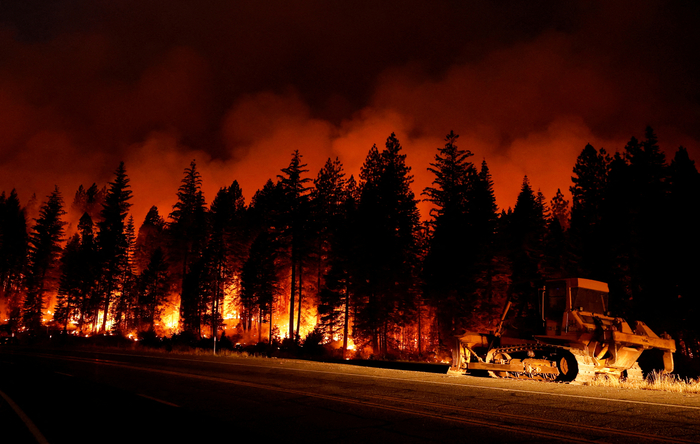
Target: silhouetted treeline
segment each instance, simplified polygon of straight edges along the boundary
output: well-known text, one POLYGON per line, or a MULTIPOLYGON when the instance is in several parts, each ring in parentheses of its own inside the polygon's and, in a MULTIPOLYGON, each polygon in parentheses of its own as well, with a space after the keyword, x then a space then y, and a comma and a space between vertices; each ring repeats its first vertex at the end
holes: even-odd
POLYGON ((433 184, 421 193, 433 208, 426 222, 421 221, 412 187, 413 179, 398 139, 391 133, 382 149, 372 146, 357 178, 346 175, 339 159, 329 159, 313 179, 297 150, 275 180, 268 180, 247 205, 237 181, 219 191, 208 205, 202 190, 202 179, 194 160, 185 170, 175 205, 165 217, 153 206, 137 230, 129 213, 132 194, 125 165, 120 163, 107 187, 79 187, 69 210, 79 221, 67 239, 63 197, 57 187, 40 206, 37 218, 29 222, 15 192, 0 197, 0 279, 5 333, 38 335, 50 330, 84 334, 107 333, 153 337, 170 333, 194 339, 221 333, 254 342, 306 341, 330 343, 345 356, 349 348, 377 355, 440 357, 448 352, 459 329, 491 330, 508 297, 522 311, 546 278, 583 277, 610 283, 612 310, 631 319, 643 320, 659 333, 666 330, 679 341, 679 351, 690 357, 697 355, 699 301, 693 280, 698 265, 699 236, 693 212, 700 196, 700 175, 682 146, 668 163, 650 127, 641 141, 633 137, 623 149, 613 154, 587 144, 573 167, 570 205, 560 191, 549 200, 525 178, 514 208, 498 212, 487 161, 474 165, 471 151, 459 147, 457 134, 450 132, 427 169, 434 175, 433 184))

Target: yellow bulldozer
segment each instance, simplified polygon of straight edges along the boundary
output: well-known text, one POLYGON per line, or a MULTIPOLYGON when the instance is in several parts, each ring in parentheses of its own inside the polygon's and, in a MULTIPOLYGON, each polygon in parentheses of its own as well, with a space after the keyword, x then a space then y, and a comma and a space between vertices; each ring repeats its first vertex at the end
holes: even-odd
POLYGON ((547 281, 544 287, 539 291, 537 304, 531 303, 532 310, 512 310, 512 302, 507 302, 496 330, 488 333, 466 332, 457 336, 457 345, 453 358, 453 367, 471 372, 485 372, 494 377, 507 377, 548 380, 567 382, 586 382, 598 375, 634 380, 643 380, 643 373, 637 361, 644 350, 656 349, 661 352, 664 372, 673 372, 673 353, 676 349, 674 340, 665 333, 660 337, 641 321, 630 323, 621 318, 610 315, 608 303, 608 284, 579 277, 547 281))

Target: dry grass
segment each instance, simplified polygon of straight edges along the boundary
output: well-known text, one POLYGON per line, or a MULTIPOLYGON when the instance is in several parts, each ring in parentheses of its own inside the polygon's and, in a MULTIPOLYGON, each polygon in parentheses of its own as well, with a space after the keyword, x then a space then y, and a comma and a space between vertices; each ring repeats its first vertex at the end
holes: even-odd
POLYGON ((666 374, 654 371, 647 376, 645 380, 639 381, 627 381, 616 378, 604 376, 600 376, 585 385, 604 387, 611 387, 628 389, 649 390, 664 391, 680 393, 700 394, 700 379, 681 378, 677 375, 671 374, 666 374))

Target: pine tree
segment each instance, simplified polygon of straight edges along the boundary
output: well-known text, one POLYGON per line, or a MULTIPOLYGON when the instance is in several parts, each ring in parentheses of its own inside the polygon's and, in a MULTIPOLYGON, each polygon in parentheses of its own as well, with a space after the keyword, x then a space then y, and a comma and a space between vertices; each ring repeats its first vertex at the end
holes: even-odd
POLYGON ((572 242, 573 253, 577 264, 577 275, 594 279, 604 280, 605 272, 605 267, 601 265, 600 255, 603 250, 604 233, 601 224, 605 196, 611 159, 604 149, 596 150, 592 145, 588 144, 579 156, 573 171, 572 180, 573 184, 570 188, 572 199, 571 222, 570 234, 572 242))
MULTIPOLYGON (((81 264, 78 271, 80 275, 78 278, 80 281, 79 300, 77 304, 79 314, 78 325, 78 329, 83 332, 85 324, 93 323, 93 329, 96 329, 97 315, 100 308, 99 282, 100 276, 100 271, 99 254, 97 247, 94 230, 94 224, 92 219, 88 213, 84 213, 79 222, 78 227, 78 232, 80 240, 79 254, 75 261, 81 264)), ((75 269, 71 266, 71 270, 75 269)))
POLYGON ((138 234, 135 242, 133 263, 137 273, 142 273, 148 265, 155 249, 159 248, 163 249, 167 248, 167 243, 165 233, 165 221, 160 215, 157 207, 152 206, 149 210, 145 218, 138 231, 138 234))
POLYGON ((205 252, 206 272, 205 279, 209 281, 208 286, 207 303, 210 312, 209 317, 213 337, 218 333, 218 326, 222 323, 224 288, 230 285, 242 263, 244 243, 242 236, 243 225, 245 214, 245 205, 241 189, 235 180, 231 186, 220 189, 210 206, 209 215, 209 230, 205 252))
POLYGON ((677 299, 677 293, 667 278, 673 271, 667 258, 672 254, 665 233, 671 232, 672 228, 670 219, 668 171, 664 153, 659 148, 657 138, 652 128, 648 126, 645 131, 645 139, 639 143, 629 143, 624 152, 629 164, 629 177, 633 187, 629 197, 631 243, 630 247, 635 259, 630 265, 630 277, 633 283, 631 294, 636 314, 641 320, 646 320, 654 326, 666 329, 673 326, 673 306, 677 299), (655 319, 668 321, 665 325, 655 324, 655 319), (663 316, 659 316, 659 309, 666 311, 663 316))
POLYGON ((129 330, 136 328, 137 291, 135 278, 133 258, 136 238, 133 217, 129 215, 124 231, 124 236, 125 248, 120 267, 122 273, 119 282, 119 293, 112 310, 112 315, 114 322, 112 327, 113 331, 118 332, 123 335, 129 330))
POLYGON ((289 314, 289 337, 298 341, 301 316, 303 292, 303 279, 304 261, 308 253, 307 239, 305 237, 305 229, 308 224, 309 211, 308 204, 308 195, 310 178, 301 177, 309 171, 305 169, 306 165, 301 163, 301 154, 296 149, 288 167, 281 170, 284 174, 278 177, 286 198, 285 236, 288 243, 291 271, 289 314), (298 309, 296 331, 294 331, 295 299, 298 293, 298 299, 296 303, 298 309))
MULTIPOLYGON (((618 314, 632 316, 632 302, 634 289, 637 285, 633 280, 631 270, 636 268, 637 252, 633 251, 633 240, 637 235, 632 223, 632 218, 634 214, 632 200, 635 193, 632 181, 630 166, 621 153, 615 153, 609 165, 609 170, 605 186, 604 201, 601 207, 600 224, 597 237, 589 242, 596 242, 597 253, 591 247, 589 262, 596 262, 595 274, 587 276, 609 283, 610 292, 610 302, 611 311, 618 314)), ((628 146, 637 144, 636 139, 632 138, 628 146)))
POLYGON ((80 236, 77 232, 70 239, 63 250, 60 262, 60 275, 56 305, 54 309, 54 319, 59 325, 63 325, 63 332, 67 334, 68 324, 77 310, 82 299, 83 281, 82 283, 83 273, 80 252, 81 247, 80 242, 80 236))
POLYGON ((700 249, 700 234, 697 229, 695 206, 688 203, 700 201, 700 176, 693 160, 691 160, 685 148, 679 146, 669 166, 670 196, 670 218, 672 222, 672 229, 669 234, 669 246, 671 251, 667 259, 670 263, 671 273, 667 278, 674 284, 677 295, 677 304, 675 319, 678 323, 676 327, 684 338, 683 347, 679 347, 679 351, 687 356, 697 356, 700 352, 700 329, 696 321, 700 315, 700 299, 696 291, 697 286, 695 275, 700 266, 700 259, 697 254, 688 254, 700 249))
POLYGON ((569 202, 565 199, 560 189, 557 192, 550 202, 551 214, 546 219, 546 229, 543 240, 544 258, 543 268, 545 278, 549 279, 564 278, 568 277, 570 265, 568 242, 565 232, 569 224, 569 202))
POLYGON ((361 259, 357 257, 356 246, 358 242, 356 226, 356 214, 358 197, 356 183, 352 175, 346 182, 338 175, 334 175, 337 180, 326 181, 334 185, 321 187, 319 194, 333 197, 325 201, 330 206, 326 216, 330 227, 325 233, 328 237, 323 241, 328 241, 323 250, 325 261, 323 282, 319 283, 319 302, 318 309, 321 326, 329 338, 342 337, 342 355, 344 359, 347 355, 351 313, 351 306, 354 301, 353 295, 355 290, 354 280, 356 265, 361 259))
POLYGON ((473 300, 469 285, 474 279, 477 252, 473 249, 473 242, 477 237, 471 231, 470 199, 479 179, 475 166, 468 160, 472 155, 471 151, 459 149, 456 144, 458 136, 451 131, 446 137, 444 147, 438 149, 434 162, 428 170, 435 175, 433 186, 425 189, 423 193, 434 206, 431 212, 433 218, 431 222, 432 227, 424 267, 424 291, 436 309, 439 327, 439 341, 443 347, 451 347, 458 320, 463 318, 473 300))
MULTIPOLYGON (((257 286, 257 275, 264 271, 257 271, 273 266, 277 269, 274 273, 265 273, 270 281, 265 284, 282 291, 282 269, 288 269, 288 257, 286 257, 285 234, 287 233, 286 212, 287 193, 281 182, 273 183, 270 178, 262 188, 256 192, 252 199, 246 215, 247 237, 250 243, 250 247, 241 272, 241 289, 242 323, 244 330, 250 332, 254 321, 258 321, 258 331, 262 328, 259 324, 265 314, 260 312, 260 306, 257 298, 259 293, 253 286, 257 286), (268 256, 273 256, 275 260, 266 262, 265 266, 259 264, 265 261, 256 251, 268 252, 268 256), (254 249, 253 246, 256 242, 260 243, 254 249)), ((288 301, 280 301, 278 297, 272 299, 272 304, 268 317, 274 316, 275 310, 281 314, 288 301)), ((291 338, 293 332, 288 336, 291 338)))
POLYGON ((569 221, 570 212, 569 205, 569 201, 565 199, 561 189, 557 189, 557 192, 550 202, 552 220, 556 219, 557 222, 562 231, 566 231, 568 229, 570 220, 569 221))
POLYGON ((319 297, 323 284, 323 277, 327 273, 329 260, 332 255, 332 244, 344 215, 344 202, 346 198, 345 186, 346 180, 342 165, 337 157, 334 161, 329 158, 314 181, 314 187, 311 194, 312 222, 310 229, 313 233, 314 241, 313 253, 316 265, 316 281, 317 297, 319 297))
POLYGON ((524 313, 529 303, 536 294, 537 289, 544 277, 542 272, 543 264, 543 239, 545 231, 545 209, 543 205, 543 199, 534 193, 526 175, 524 180, 509 222, 508 233, 510 248, 510 261, 512 265, 512 282, 509 294, 510 298, 516 305, 517 309, 524 313))
POLYGON ((26 274, 26 295, 23 308, 23 324, 31 332, 36 333, 40 332, 45 292, 52 288, 56 279, 55 273, 61 248, 60 244, 63 240, 65 222, 60 219, 65 214, 62 197, 57 186, 49 196, 47 201, 43 203, 29 238, 29 255, 28 268, 26 274))
POLYGON ((203 267, 199 262, 202 257, 206 236, 206 210, 204 197, 201 188, 202 180, 194 159, 189 167, 185 169, 185 176, 182 180, 177 194, 178 200, 169 217, 171 221, 168 225, 168 229, 172 243, 171 250, 173 259, 180 263, 179 275, 181 284, 180 320, 182 325, 182 329, 190 334, 201 335, 201 320, 203 309, 200 288, 200 273, 203 267))
POLYGON ((127 254, 128 245, 125 230, 126 217, 131 206, 129 200, 133 197, 124 163, 122 161, 115 172, 115 177, 108 190, 100 214, 102 220, 97 224, 99 231, 96 238, 101 267, 101 277, 102 321, 101 332, 106 333, 108 319, 114 292, 119 289, 119 284, 123 277, 125 258, 127 254))
POLYGON ((394 133, 387 138, 385 149, 380 153, 373 145, 361 170, 360 200, 358 206, 358 247, 361 263, 357 263, 356 292, 362 299, 357 301, 358 309, 354 332, 360 341, 370 343, 374 351, 384 355, 388 352, 393 331, 404 326, 413 319, 415 312, 414 304, 417 284, 416 273, 419 258, 416 240, 419 218, 415 197, 410 187, 413 180, 409 167, 405 165, 405 155, 400 153, 402 148, 394 133))
POLYGON ((0 299, 4 299, 7 307, 9 328, 14 333, 18 332, 21 321, 21 301, 20 294, 22 289, 28 250, 27 223, 25 213, 21 206, 16 192, 13 188, 9 196, 5 197, 5 192, 0 197, 0 299))
POLYGON ((468 220, 467 229, 471 238, 471 248, 472 254, 471 277, 467 277, 473 282, 467 289, 472 295, 473 302, 470 315, 465 317, 471 329, 477 328, 481 330, 489 329, 493 324, 492 320, 500 314, 501 305, 500 301, 505 300, 507 291, 506 272, 503 268, 504 258, 499 253, 496 243, 498 212, 493 187, 493 183, 487 163, 483 160, 477 177, 468 193, 468 220))

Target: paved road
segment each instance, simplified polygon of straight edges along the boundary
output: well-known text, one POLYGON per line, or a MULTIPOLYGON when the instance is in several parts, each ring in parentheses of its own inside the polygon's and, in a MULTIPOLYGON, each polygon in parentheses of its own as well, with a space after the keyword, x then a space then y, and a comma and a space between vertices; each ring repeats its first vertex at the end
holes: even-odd
POLYGON ((10 442, 76 443, 81 442, 203 442, 207 439, 296 443, 419 442, 612 442, 616 443, 671 442, 700 442, 700 396, 587 387, 527 381, 499 380, 458 375, 440 375, 288 360, 177 355, 150 355, 132 352, 107 352, 21 348, 14 346, 0 349, 0 436, 11 436, 10 442))

